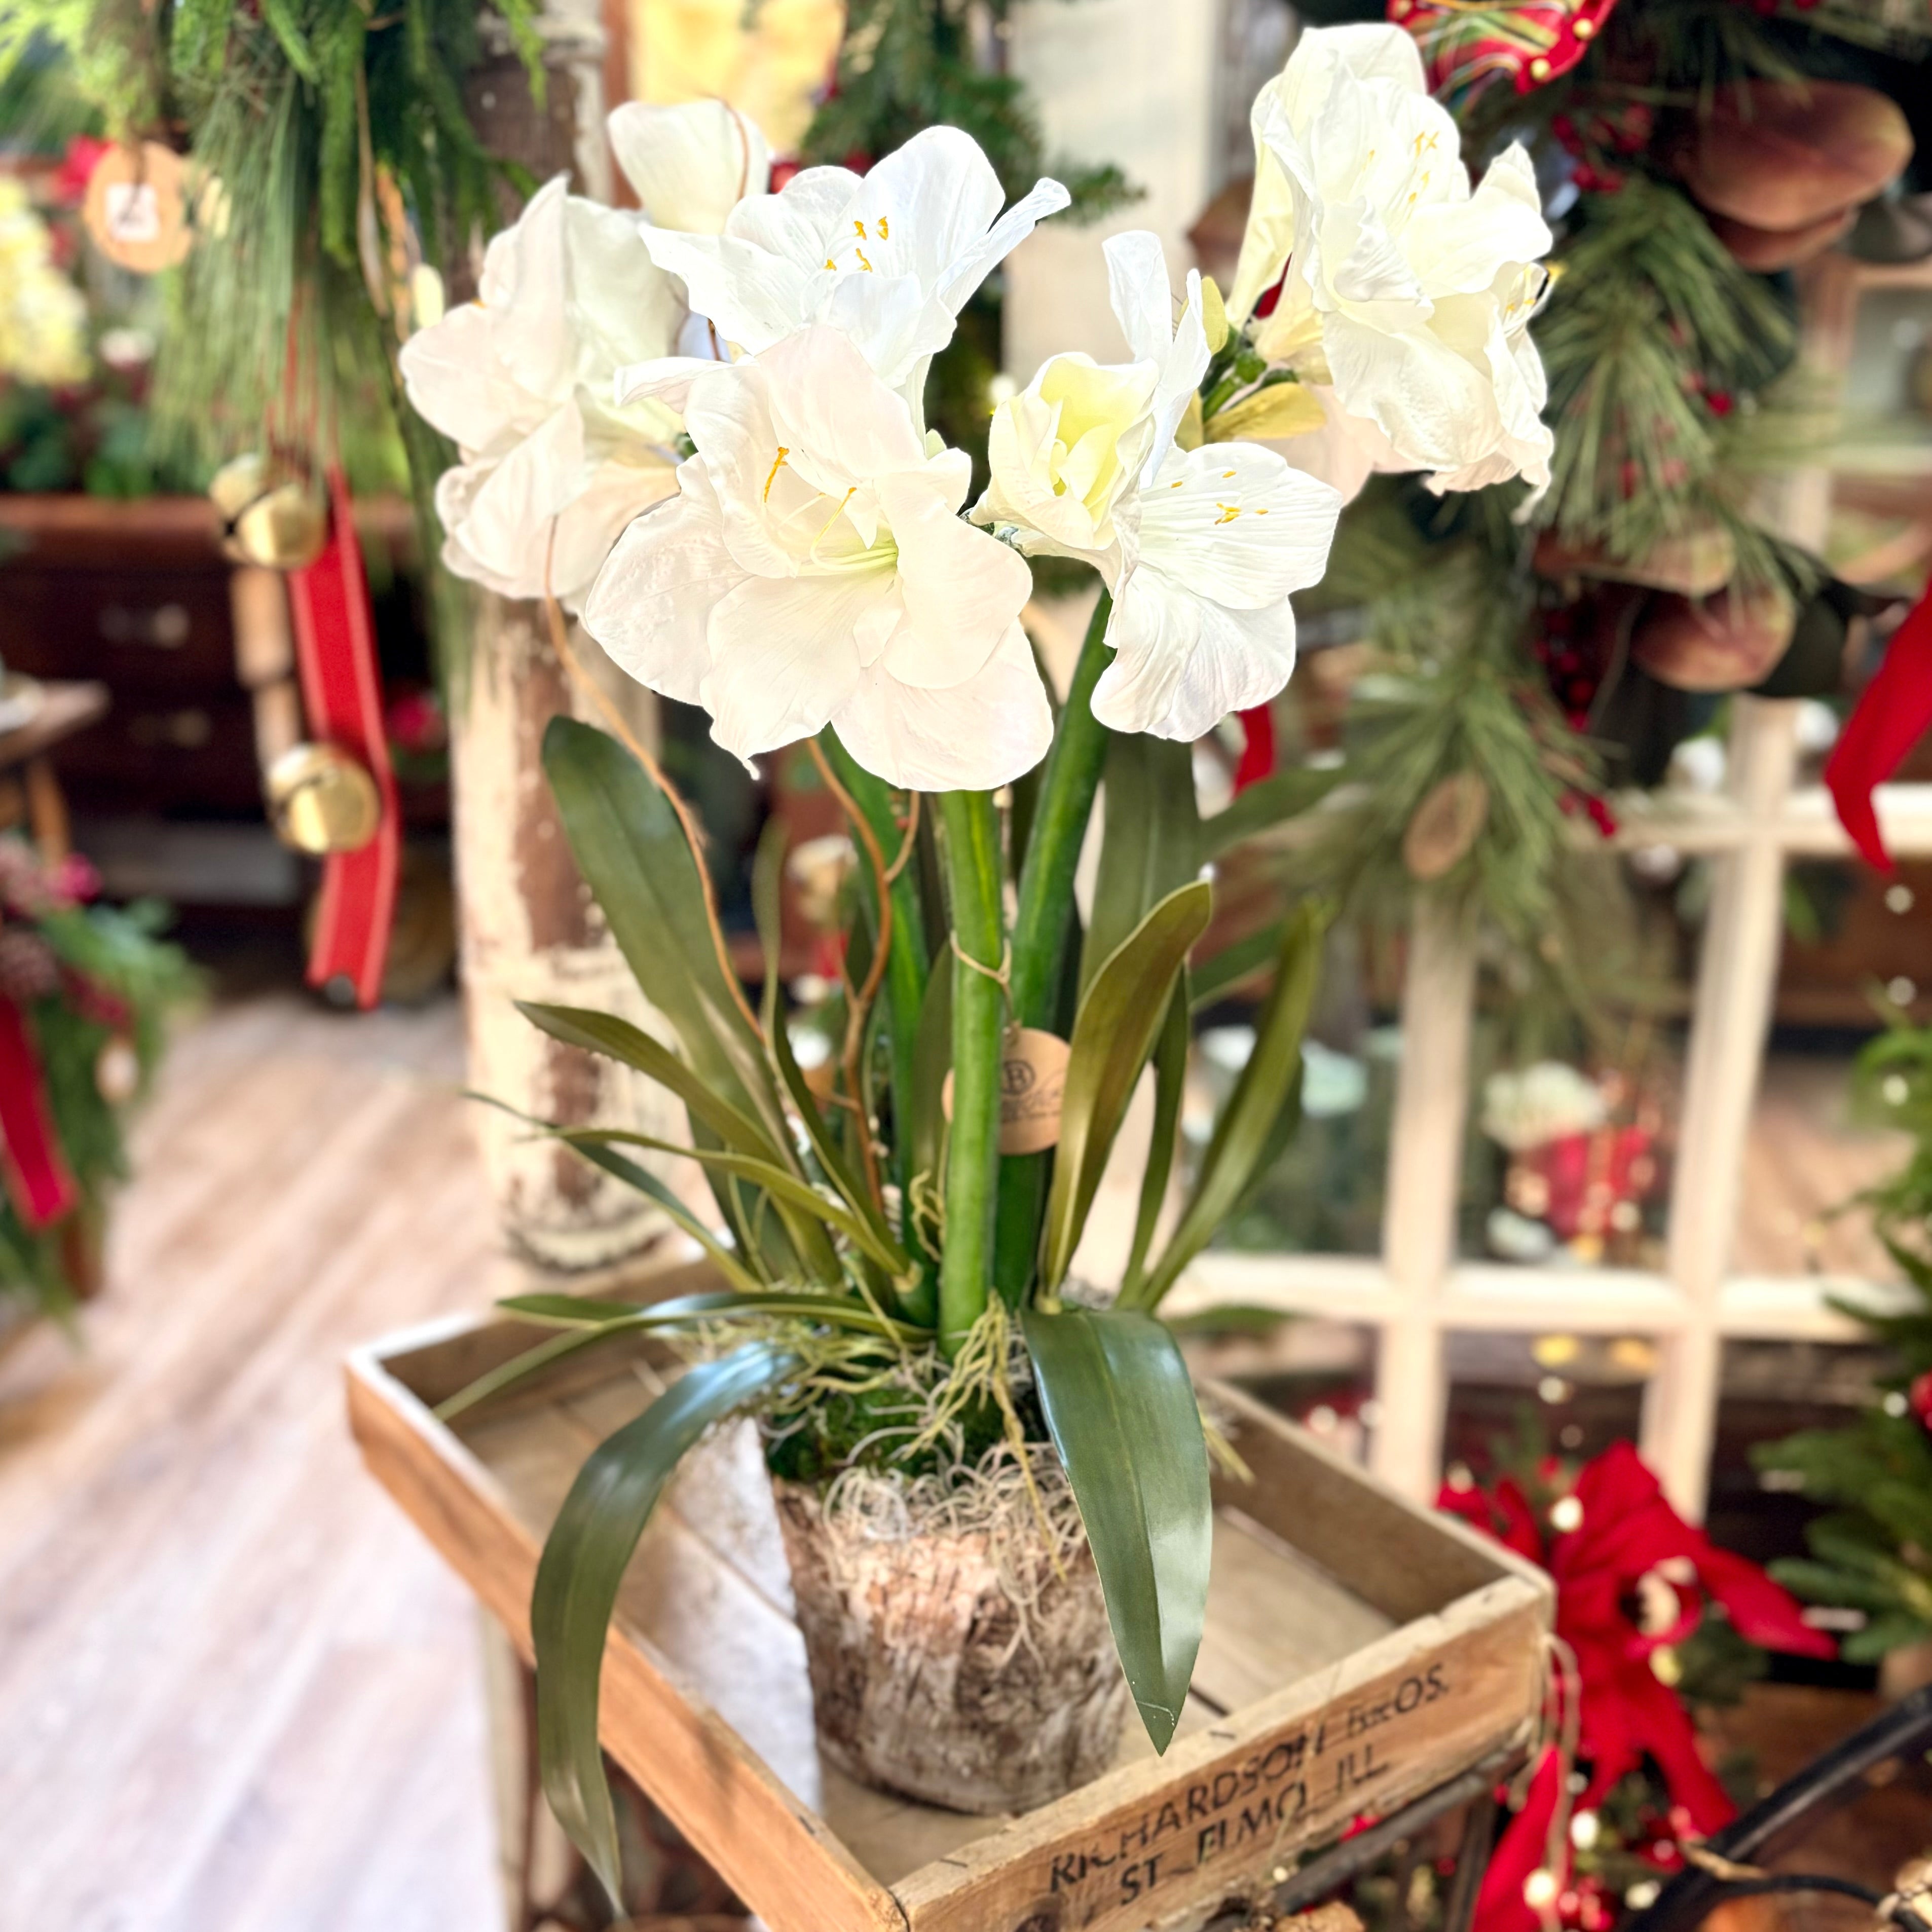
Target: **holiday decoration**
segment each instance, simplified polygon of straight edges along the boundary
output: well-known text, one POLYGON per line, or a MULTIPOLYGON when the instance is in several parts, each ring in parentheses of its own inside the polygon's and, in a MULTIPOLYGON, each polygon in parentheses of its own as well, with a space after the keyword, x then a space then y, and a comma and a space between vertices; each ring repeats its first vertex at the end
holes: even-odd
POLYGON ((80 292, 54 266, 48 230, 30 202, 25 184, 17 180, 0 178, 0 377, 39 385, 79 381, 88 370, 84 337, 85 308, 80 292))
POLYGON ((1891 1355, 1894 1366, 1874 1402, 1844 1426, 1807 1431, 1756 1450, 1760 1467, 1797 1475, 1806 1498, 1831 1510, 1806 1527, 1810 1558, 1780 1562, 1773 1573, 1804 1598, 1862 1613, 1865 1622, 1843 1642, 1846 1658, 1866 1663, 1932 1640, 1932 1258, 1926 1240, 1932 1220, 1932 1029, 1916 1028, 1894 1013, 1884 1031, 1862 1052, 1854 1072, 1855 1111, 1869 1123, 1910 1137, 1910 1152, 1897 1172, 1848 1204, 1865 1211, 1904 1282, 1904 1306, 1884 1311, 1848 1296, 1834 1304, 1891 1355))
POLYGON ((1841 821, 1862 856, 1882 872, 1892 870, 1892 860, 1884 844, 1871 795, 1875 787, 1888 778, 1932 724, 1932 591, 1929 591, 1892 634, 1883 662, 1866 688, 1834 746, 1823 775, 1841 821))
POLYGON ((1426 62, 1430 91, 1454 110, 1466 106, 1498 79, 1508 79, 1519 94, 1543 85, 1576 65, 1589 50, 1616 0, 1493 0, 1493 4, 1469 4, 1465 0, 1388 0, 1388 16, 1414 36, 1426 62))
POLYGON ((112 148, 100 156, 88 174, 83 215, 95 247, 116 266, 147 274, 177 266, 185 258, 192 242, 181 157, 160 142, 149 141, 135 146, 112 148))
POLYGON ((0 833, 0 1294, 25 1298, 33 1306, 60 1313, 92 1287, 91 1264, 110 1186, 126 1172, 121 1120, 158 1059, 166 1012, 191 991, 194 978, 180 952, 154 938, 160 916, 152 906, 117 910, 94 903, 92 871, 77 860, 46 866, 22 838, 0 833))
POLYGON ((1504 1476, 1486 1491, 1465 1478, 1444 1486, 1437 1504, 1550 1570, 1558 1586, 1556 1637, 1567 1648, 1579 1782, 1572 1796, 1558 1750, 1545 1751, 1484 1876, 1476 1914, 1479 1932, 1533 1932, 1570 1882, 1578 1834, 1565 1827, 1572 1813, 1594 1816, 1624 1780, 1649 1765, 1658 1775, 1681 1833, 1709 1834, 1735 1815, 1732 1802, 1700 1756, 1694 1724, 1675 1688, 1682 1676, 1676 1653, 1714 1608, 1744 1641, 1808 1657, 1830 1656, 1832 1642, 1803 1622, 1796 1603, 1753 1564, 1718 1549, 1670 1507, 1656 1479, 1628 1442, 1617 1442, 1568 1480, 1551 1464, 1538 1471, 1545 1492, 1534 1501, 1514 1477, 1504 1476))
MULTIPOLYGON (((538 1297, 507 1304, 580 1346, 649 1323, 696 1327, 697 1366, 587 1463, 547 1544, 532 1604, 546 1784, 559 1815, 615 1889, 616 1844, 596 1752, 598 1672, 616 1576, 594 1552, 632 1544, 670 1466, 713 1418, 743 1411, 761 1418, 802 1604, 824 1749, 860 1775, 977 1810, 1036 1803, 1108 1754, 1124 1698, 1090 1654, 1107 1628, 1156 1749, 1174 1735, 1204 1609, 1210 1505, 1199 1412, 1172 1337, 1152 1312, 1268 1158, 1297 1083, 1322 917, 1304 907, 1270 935, 1277 974, 1243 1070, 1173 1232, 1161 1235, 1186 1059, 1189 956, 1204 945, 1215 893, 1203 862, 1280 815, 1281 800, 1251 788, 1226 836, 1197 816, 1190 741, 1281 691, 1295 662, 1294 594, 1321 578, 1342 498, 1274 449, 1229 430, 1267 381, 1268 317, 1239 322, 1197 274, 1178 300, 1156 236, 1114 235, 1103 251, 1128 362, 1056 356, 992 417, 986 489, 971 501, 970 459, 926 424, 927 378, 981 282, 1068 192, 1042 179, 1008 207, 996 170, 962 130, 929 128, 866 171, 812 168, 766 193, 718 133, 680 143, 662 110, 639 120, 637 233, 556 252, 572 214, 554 188, 490 248, 503 303, 454 312, 406 362, 430 409, 473 392, 514 400, 466 468, 495 460, 491 559, 554 555, 594 463, 676 462, 674 494, 616 534, 580 598, 584 626, 623 670, 710 715, 715 741, 748 764, 802 739, 852 837, 821 889, 842 920, 818 1082, 806 1077, 779 1000, 778 849, 768 845, 753 892, 767 964, 758 1010, 739 991, 688 809, 648 756, 561 718, 548 731, 544 764, 570 846, 670 1045, 636 1024, 558 1004, 522 1008, 554 1040, 611 1056, 657 1080, 690 1110, 694 1141, 536 1121, 662 1203, 718 1265, 728 1291, 652 1310, 538 1297), (1041 1750, 1018 1754, 960 1706, 934 1714, 905 1688, 966 1669, 959 1618, 915 1609, 951 1561, 934 1498, 1015 1544, 1038 1651, 1041 1750), (1158 1119, 1126 1271, 1104 1313, 1071 1293, 1072 1261, 1132 1090, 1151 1064, 1158 1119), (881 1575, 910 1661, 848 1712, 853 1570, 826 1552, 845 1533, 839 1499, 865 1493, 910 1514, 881 1575), (607 316, 628 314, 670 275, 692 314, 598 398, 602 450, 546 470, 532 452, 586 409, 562 373, 608 368, 607 316), (1020 622, 1037 556, 1090 564, 1104 591, 1058 717, 1020 622), (634 1160, 634 1149, 698 1160, 710 1173, 729 1244, 634 1160), (649 156, 701 156, 705 226, 667 225, 649 156), (1072 882, 1103 772, 1108 800, 1090 916, 1076 922, 1072 882)), ((1471 304, 1502 364, 1483 377, 1446 338, 1422 355, 1459 362, 1474 385, 1458 436, 1390 460, 1500 478, 1540 463, 1535 356, 1508 306, 1535 297, 1544 231, 1521 172, 1472 191, 1450 145, 1432 200, 1500 290, 1471 304)), ((1442 133, 1405 36, 1383 28, 1375 47, 1306 34, 1280 88, 1286 134, 1342 169, 1376 130, 1298 119, 1306 91, 1359 58, 1360 110, 1402 140, 1442 133), (1411 85, 1378 92, 1391 62, 1411 85)), ((1366 326, 1328 342, 1338 396, 1392 412, 1414 346, 1394 329, 1366 326)), ((1382 181, 1368 221, 1402 232, 1399 184, 1382 181)), ((559 1352, 554 1340, 470 1391, 470 1400, 559 1352)), ((1330 428, 1387 444, 1388 431, 1342 409, 1330 428)), ((1282 232, 1318 216, 1287 193, 1282 232)), ((573 586, 594 526, 572 530, 573 586)))

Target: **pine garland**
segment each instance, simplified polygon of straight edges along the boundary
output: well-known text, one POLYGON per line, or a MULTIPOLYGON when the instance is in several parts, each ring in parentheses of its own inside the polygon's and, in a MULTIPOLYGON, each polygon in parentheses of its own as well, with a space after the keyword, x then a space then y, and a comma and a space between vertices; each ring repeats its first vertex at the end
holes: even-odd
POLYGON ((1886 1030, 1862 1052, 1854 1073, 1854 1105, 1865 1120, 1911 1136, 1911 1152, 1898 1172, 1847 1204, 1869 1211, 1874 1228, 1903 1277, 1910 1298, 1903 1311, 1885 1313, 1848 1299, 1833 1302, 1894 1356, 1898 1372, 1882 1385, 1881 1399, 1842 1428, 1806 1431, 1756 1451, 1759 1467, 1797 1474, 1808 1498, 1834 1508, 1806 1528, 1811 1557, 1774 1564, 1772 1573, 1797 1593, 1820 1603, 1859 1610, 1868 1620, 1842 1645, 1848 1660, 1873 1663, 1899 1648, 1932 1640, 1932 1028, 1916 1028, 1894 1012, 1886 1030))

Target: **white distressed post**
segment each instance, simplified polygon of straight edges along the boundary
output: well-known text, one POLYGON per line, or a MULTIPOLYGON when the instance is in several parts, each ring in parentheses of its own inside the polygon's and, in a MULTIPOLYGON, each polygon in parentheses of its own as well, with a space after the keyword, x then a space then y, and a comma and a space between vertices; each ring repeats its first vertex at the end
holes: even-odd
POLYGON ((1430 1500, 1438 1478, 1446 1391, 1440 1298, 1454 1259, 1456 1210, 1466 1118, 1475 964, 1474 952, 1449 916, 1426 896, 1418 898, 1402 999, 1402 1056, 1396 1082, 1382 1244, 1396 1307, 1382 1326, 1376 1372, 1377 1420, 1372 1435, 1371 1465, 1375 1472, 1413 1498, 1430 1500))

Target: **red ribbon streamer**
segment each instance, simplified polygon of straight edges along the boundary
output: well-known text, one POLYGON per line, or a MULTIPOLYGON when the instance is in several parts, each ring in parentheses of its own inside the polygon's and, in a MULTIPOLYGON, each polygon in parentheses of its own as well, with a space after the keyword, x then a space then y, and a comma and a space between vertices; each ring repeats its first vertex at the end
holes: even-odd
POLYGON ((1932 724, 1932 588, 1894 632, 1883 662, 1861 696, 1830 754, 1822 773, 1843 826, 1861 854, 1876 868, 1889 873, 1894 868, 1880 831, 1872 796, 1874 788, 1889 778, 1932 724))
POLYGON ((290 588, 301 682, 309 728, 319 740, 338 746, 364 766, 375 781, 382 807, 377 832, 368 844, 352 852, 330 854, 325 860, 307 979, 314 986, 344 976, 352 984, 358 1006, 368 1010, 379 1001, 400 868, 400 824, 396 789, 384 735, 370 598, 346 481, 338 470, 330 473, 331 530, 328 545, 314 564, 290 575, 290 588))
POLYGON ((63 1154, 52 1119, 35 1045, 24 1015, 14 1000, 0 994, 0 1169, 20 1215, 29 1231, 36 1232, 60 1219, 79 1204, 79 1187, 63 1154))
POLYGON ((1272 775, 1276 766, 1276 747, 1273 716, 1270 706, 1265 704, 1238 712, 1244 734, 1244 747, 1233 778, 1233 790, 1237 795, 1250 785, 1272 775))

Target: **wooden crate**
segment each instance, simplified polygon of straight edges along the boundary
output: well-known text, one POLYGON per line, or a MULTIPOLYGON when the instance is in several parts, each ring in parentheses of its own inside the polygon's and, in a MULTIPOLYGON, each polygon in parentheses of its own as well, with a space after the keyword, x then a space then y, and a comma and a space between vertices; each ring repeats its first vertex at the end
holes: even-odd
MULTIPOLYGON (((1249 1399, 1219 1390, 1253 1484, 1216 1479, 1217 1522, 1207 1627, 1188 1708, 1168 1755, 1156 1760, 1132 1716, 1116 1769, 1054 1803, 1010 1820, 962 1816, 866 1790, 818 1760, 802 1640, 791 1619, 789 1580, 756 1441, 748 1426, 720 1432, 690 1459, 661 1504, 624 1584, 606 1656, 602 1712, 604 1744, 775 1932, 1118 1932, 1193 1923, 1268 1886, 1301 1846, 1335 1837, 1358 1814, 1388 1812, 1524 1736, 1537 1706, 1552 1592, 1542 1574, 1448 1520, 1414 1508, 1249 1399)), ((489 1316, 443 1322, 363 1348, 347 1364, 351 1420, 369 1466, 529 1654, 528 1602, 541 1541, 586 1453, 662 1388, 668 1358, 640 1339, 591 1351, 446 1426, 430 1408, 530 1342, 529 1328, 489 1316)), ((654 1295, 706 1286, 697 1266, 657 1277, 654 1295)))

